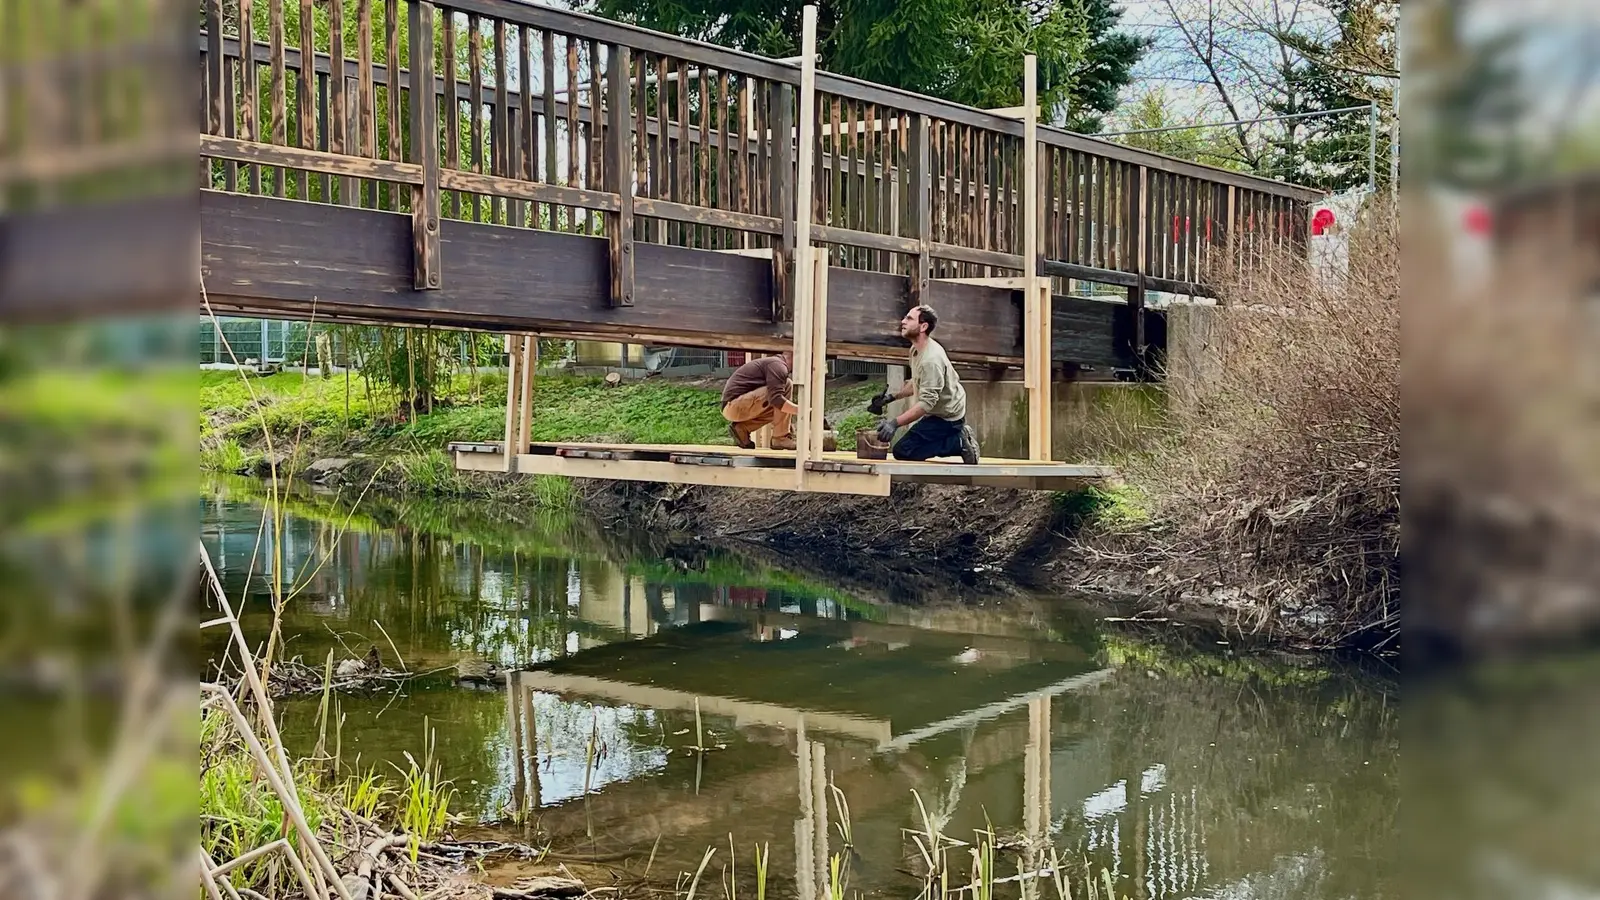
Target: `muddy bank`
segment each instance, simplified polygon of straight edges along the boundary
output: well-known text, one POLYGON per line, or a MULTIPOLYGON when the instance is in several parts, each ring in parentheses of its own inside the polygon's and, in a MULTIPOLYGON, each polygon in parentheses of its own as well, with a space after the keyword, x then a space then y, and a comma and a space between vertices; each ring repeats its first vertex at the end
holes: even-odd
POLYGON ((1053 505, 1049 494, 933 485, 901 485, 888 498, 809 494, 645 483, 578 481, 581 504, 593 514, 659 533, 690 536, 791 567, 825 573, 829 578, 866 586, 887 600, 911 605, 1008 593, 1038 587, 1039 564, 1053 545, 1053 505))
MULTIPOLYGON (((990 601, 1009 596, 1066 596, 1113 619, 1140 619, 1128 627, 1180 628, 1209 640, 1224 640, 1236 646, 1320 651, 1353 649, 1323 635, 1326 614, 1315 604, 1284 604, 1282 587, 1237 585, 1199 577, 1206 561, 1196 558, 1193 571, 1183 571, 1183 560, 1155 565, 1138 548, 1137 535, 1113 533, 1093 523, 1093 512, 1078 495, 937 485, 899 485, 889 497, 811 494, 618 481, 573 480, 572 506, 645 543, 651 556, 691 568, 707 547, 727 550, 773 566, 822 577, 871 601, 912 606, 990 601)), ((451 493, 478 498, 508 510, 526 511, 538 505, 531 479, 485 473, 462 473, 451 493)), ((304 473, 307 481, 386 495, 409 495, 408 484, 378 470, 374 458, 360 458, 342 466, 304 473)))
POLYGON ((1068 495, 935 485, 901 485, 887 498, 803 494, 624 482, 577 482, 581 506, 602 519, 644 528, 675 545, 704 542, 782 566, 820 574, 875 599, 902 604, 969 602, 1021 594, 1069 597, 1137 630, 1174 629, 1205 641, 1223 640, 1238 646, 1323 651, 1340 649, 1320 639, 1314 610, 1263 618, 1252 591, 1235 585, 1175 586, 1186 574, 1149 566, 1117 536, 1077 533, 1083 518, 1068 495))

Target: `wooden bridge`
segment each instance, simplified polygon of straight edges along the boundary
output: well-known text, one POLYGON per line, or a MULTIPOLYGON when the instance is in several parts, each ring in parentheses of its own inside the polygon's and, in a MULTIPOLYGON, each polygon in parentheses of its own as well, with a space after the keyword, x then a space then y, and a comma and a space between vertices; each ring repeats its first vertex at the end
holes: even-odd
MULTIPOLYGON (((827 355, 902 363, 906 352, 893 327, 910 303, 930 302, 942 313, 938 337, 957 362, 1021 368, 1030 394, 1031 463, 1049 462, 1048 388, 1056 363, 1135 369, 1165 346, 1164 315, 1145 308, 1146 291, 1198 292, 1209 266, 1303 245, 1315 191, 1178 160, 1039 125, 1031 58, 1019 77, 1022 106, 983 111, 815 70, 814 10, 808 10, 802 62, 794 65, 517 0, 357 0, 354 6, 322 0, 203 0, 202 279, 211 308, 221 313, 342 321, 436 325, 532 334, 763 351, 795 349, 800 444, 778 486, 807 489, 828 481, 887 492, 881 465, 869 484, 820 452, 821 384, 827 355), (1068 279, 1115 287, 1106 299, 1065 296, 1068 279)), ((512 377, 502 468, 539 454, 527 439, 528 379, 512 377)), ((572 475, 585 457, 548 450, 549 467, 572 475)), ((486 454, 457 447, 463 467, 484 468, 486 454)), ((512 338, 514 363, 533 343, 512 338)), ((1099 477, 1061 470, 1053 478, 1099 477)))

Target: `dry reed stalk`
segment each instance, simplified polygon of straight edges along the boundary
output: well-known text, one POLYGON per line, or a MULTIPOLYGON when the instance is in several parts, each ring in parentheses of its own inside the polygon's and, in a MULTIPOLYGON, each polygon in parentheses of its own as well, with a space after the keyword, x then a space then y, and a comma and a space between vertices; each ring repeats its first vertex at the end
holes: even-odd
POLYGON ((229 692, 217 685, 202 684, 202 691, 212 694, 224 706, 296 828, 304 845, 303 851, 312 855, 315 891, 308 885, 308 895, 323 900, 328 896, 325 878, 329 879, 341 900, 352 900, 349 892, 316 835, 306 821, 285 746, 271 711, 272 705, 237 617, 202 542, 200 555, 213 597, 221 607, 235 647, 240 655, 241 670, 259 711, 262 724, 273 752, 269 754, 229 692))

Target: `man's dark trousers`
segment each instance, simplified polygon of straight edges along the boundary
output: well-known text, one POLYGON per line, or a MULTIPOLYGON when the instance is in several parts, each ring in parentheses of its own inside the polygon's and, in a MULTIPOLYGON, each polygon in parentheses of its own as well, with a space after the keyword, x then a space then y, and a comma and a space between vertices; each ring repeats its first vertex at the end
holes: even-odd
POLYGON ((904 461, 920 461, 943 456, 961 456, 961 434, 965 419, 947 420, 928 415, 917 420, 895 444, 892 451, 894 458, 904 461))

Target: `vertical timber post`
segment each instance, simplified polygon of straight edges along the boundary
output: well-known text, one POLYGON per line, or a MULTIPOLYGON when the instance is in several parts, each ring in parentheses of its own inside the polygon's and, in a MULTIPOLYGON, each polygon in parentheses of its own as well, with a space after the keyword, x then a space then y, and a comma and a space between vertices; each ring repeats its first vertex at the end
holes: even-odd
MULTIPOLYGON (((780 82, 771 82, 770 92, 773 120, 771 124, 773 160, 770 185, 770 209, 778 211, 782 224, 782 232, 774 246, 772 255, 773 279, 773 322, 793 321, 797 234, 795 208, 796 201, 794 152, 790 137, 795 125, 793 103, 788 86, 780 82)), ((809 207, 810 195, 801 195, 801 202, 809 207)))
POLYGON ((811 219, 815 133, 815 100, 817 7, 809 4, 803 8, 802 60, 799 96, 798 152, 795 202, 790 213, 795 223, 794 290, 794 364, 791 371, 799 411, 796 424, 796 490, 805 490, 806 469, 811 457, 812 432, 818 425, 812 421, 812 394, 821 387, 810 383, 813 377, 815 265, 811 243, 811 219))
POLYGON ((504 439, 503 437, 504 471, 509 473, 514 471, 515 443, 518 433, 517 414, 520 404, 518 394, 519 382, 518 373, 519 343, 508 333, 504 339, 504 344, 507 361, 507 390, 504 439))
POLYGON ((810 407, 806 438, 811 445, 808 458, 821 459, 823 455, 827 361, 826 343, 827 337, 828 278, 831 256, 826 250, 820 251, 813 249, 811 256, 815 267, 812 284, 812 308, 810 324, 813 345, 807 400, 810 407))
MULTIPOLYGON (((619 203, 618 211, 607 216, 611 274, 610 304, 614 307, 632 307, 634 298, 635 272, 634 256, 633 191, 634 184, 630 84, 630 49, 616 44, 611 48, 608 77, 606 159, 604 167, 605 189, 618 195, 619 203)), ((591 115, 596 115, 600 98, 591 98, 591 115)), ((647 136, 641 131, 637 138, 644 142, 647 136)), ((570 102, 577 103, 575 95, 570 102)))
POLYGON ((521 389, 517 449, 518 454, 530 452, 531 447, 533 407, 534 380, 538 357, 538 337, 535 333, 522 336, 521 365, 521 389))
POLYGON ((1024 307, 1026 319, 1024 341, 1024 381, 1029 400, 1029 459, 1049 462, 1051 455, 1050 414, 1051 327, 1049 281, 1040 277, 1038 138, 1037 56, 1030 54, 1024 58, 1024 90, 1023 121, 1024 125, 1023 222, 1024 307))
MULTIPOLYGON (((418 290, 438 289, 441 285, 440 186, 438 107, 435 90, 434 18, 435 8, 431 0, 411 0, 409 12, 411 85, 412 158, 422 169, 422 183, 412 188, 412 200, 414 244, 414 287, 418 290)), ((391 63, 391 79, 397 80, 397 66, 391 63)), ((342 61, 333 67, 342 77, 342 61)))

